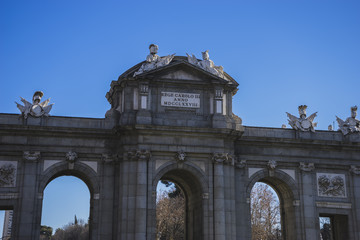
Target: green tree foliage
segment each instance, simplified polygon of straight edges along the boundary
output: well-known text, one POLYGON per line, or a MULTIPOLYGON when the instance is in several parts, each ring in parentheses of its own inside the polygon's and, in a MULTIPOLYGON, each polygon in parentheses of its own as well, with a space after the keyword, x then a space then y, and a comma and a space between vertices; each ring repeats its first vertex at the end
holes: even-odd
POLYGON ((278 198, 276 194, 269 185, 262 183, 256 183, 253 188, 251 194, 251 214, 252 236, 252 240, 276 240, 281 239, 280 209, 279 202, 278 198))
POLYGON ((182 192, 176 194, 176 196, 172 195, 170 198, 170 193, 175 191, 175 189, 171 189, 157 195, 157 206, 156 210, 157 222, 157 239, 162 240, 180 240, 185 239, 185 200, 184 196, 182 192))
POLYGON ((51 239, 52 234, 53 230, 52 227, 48 226, 42 225, 40 231, 40 239, 43 240, 51 239))

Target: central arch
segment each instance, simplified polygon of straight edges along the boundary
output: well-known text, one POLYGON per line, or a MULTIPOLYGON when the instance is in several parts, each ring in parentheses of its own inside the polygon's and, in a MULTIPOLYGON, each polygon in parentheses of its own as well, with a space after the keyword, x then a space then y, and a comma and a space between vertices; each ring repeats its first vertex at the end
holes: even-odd
MULTIPOLYGON (((180 163, 182 164, 171 164, 159 170, 153 182, 153 191, 156 191, 157 184, 161 180, 167 180, 179 185, 185 196, 185 239, 190 240, 206 239, 204 231, 204 224, 206 224, 204 210, 205 212, 207 201, 203 197, 204 193, 207 193, 207 188, 206 183, 204 180, 204 175, 202 171, 196 167, 188 164, 180 163)), ((153 197, 153 208, 156 209, 156 193, 153 197)), ((156 213, 153 216, 153 222, 156 222, 156 213)))

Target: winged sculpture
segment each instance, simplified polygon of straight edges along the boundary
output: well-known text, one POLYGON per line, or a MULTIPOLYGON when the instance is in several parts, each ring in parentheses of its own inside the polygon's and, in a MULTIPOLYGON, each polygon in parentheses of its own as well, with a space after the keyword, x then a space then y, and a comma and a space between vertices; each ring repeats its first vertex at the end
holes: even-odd
POLYGON ((22 105, 16 102, 18 108, 21 112, 21 115, 25 118, 23 119, 27 119, 29 115, 34 117, 49 116, 49 112, 51 111, 53 104, 49 105, 50 99, 48 99, 40 103, 41 99, 44 93, 40 91, 36 91, 33 96, 33 103, 28 102, 28 101, 21 97, 20 98, 24 105, 22 105))
POLYGON ((199 61, 195 56, 193 53, 190 57, 190 55, 186 53, 188 57, 188 62, 201 68, 206 71, 211 73, 219 77, 224 78, 225 78, 224 73, 223 67, 221 66, 215 66, 213 61, 209 59, 209 54, 207 49, 204 53, 203 51, 202 54, 203 60, 199 61))
POLYGON ((349 117, 344 121, 338 117, 336 115, 336 119, 337 121, 339 126, 339 130, 342 131, 343 134, 346 135, 350 133, 360 132, 360 120, 356 119, 357 113, 357 106, 353 106, 352 108, 351 106, 351 117, 349 117))
POLYGON ((317 116, 317 112, 316 112, 312 114, 308 117, 306 119, 306 110, 307 106, 306 105, 302 105, 298 107, 300 118, 297 117, 287 112, 286 112, 289 119, 288 120, 289 125, 294 129, 297 130, 304 131, 308 131, 315 132, 315 129, 314 129, 317 125, 318 124, 313 122, 316 116, 317 116))
POLYGON ((170 55, 162 57, 161 57, 156 54, 158 51, 158 45, 154 44, 151 44, 149 47, 150 53, 146 58, 146 59, 145 63, 142 64, 138 71, 136 71, 133 75, 133 77, 137 77, 136 76, 148 71, 162 67, 168 65, 173 59, 175 55, 175 54, 170 55))

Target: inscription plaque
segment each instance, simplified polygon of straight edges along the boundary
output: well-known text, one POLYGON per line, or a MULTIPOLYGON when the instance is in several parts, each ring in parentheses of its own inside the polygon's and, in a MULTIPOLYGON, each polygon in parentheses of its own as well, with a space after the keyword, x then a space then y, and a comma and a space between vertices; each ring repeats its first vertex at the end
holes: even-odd
POLYGON ((200 108, 200 94, 189 93, 171 92, 161 92, 161 106, 171 107, 190 108, 200 108))

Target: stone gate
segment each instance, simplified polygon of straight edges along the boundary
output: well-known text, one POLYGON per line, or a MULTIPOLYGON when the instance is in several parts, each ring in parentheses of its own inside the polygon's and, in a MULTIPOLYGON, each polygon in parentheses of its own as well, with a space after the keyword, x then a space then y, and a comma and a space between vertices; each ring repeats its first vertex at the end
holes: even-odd
POLYGON ((12 237, 20 240, 39 239, 43 196, 44 190, 48 183, 59 176, 70 175, 78 177, 86 183, 90 191, 90 239, 110 239, 135 240, 156 239, 156 187, 159 180, 171 180, 182 188, 186 196, 186 240, 204 240, 251 239, 250 208, 250 192, 255 182, 264 182, 276 189, 280 199, 282 226, 284 239, 308 240, 320 239, 319 216, 330 216, 333 220, 335 239, 360 239, 360 135, 357 131, 345 135, 338 131, 310 131, 312 121, 302 122, 301 118, 293 120, 294 126, 300 125, 299 129, 255 127, 243 126, 241 119, 232 113, 232 96, 236 94, 238 83, 209 59, 208 52, 203 52, 203 61, 193 56, 184 57, 171 55, 162 58, 156 55, 157 45, 150 45, 151 52, 147 59, 126 71, 114 82, 106 96, 111 106, 103 119, 72 117, 48 116, 51 108, 48 103, 40 105, 41 92, 35 93, 32 105, 28 102, 21 108, 22 114, 0 114, 0 208, 13 210, 12 237))

